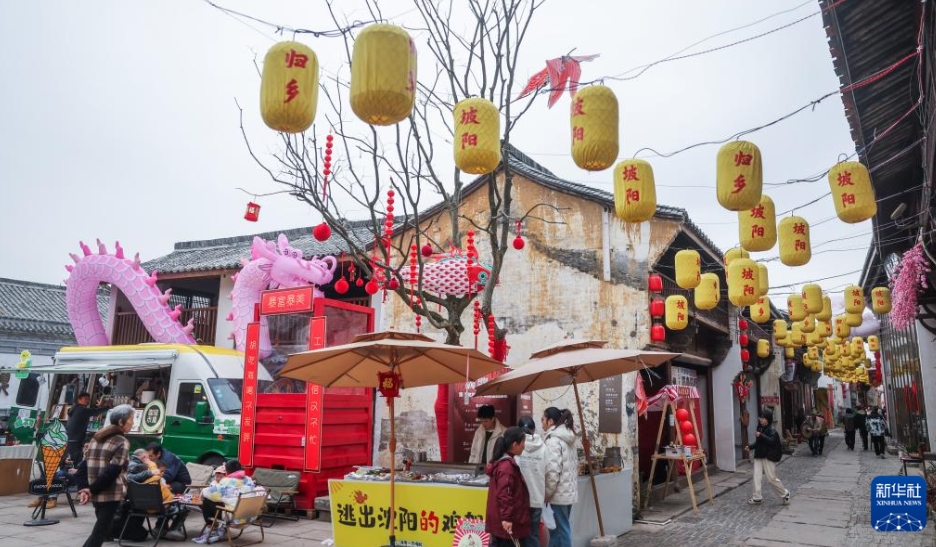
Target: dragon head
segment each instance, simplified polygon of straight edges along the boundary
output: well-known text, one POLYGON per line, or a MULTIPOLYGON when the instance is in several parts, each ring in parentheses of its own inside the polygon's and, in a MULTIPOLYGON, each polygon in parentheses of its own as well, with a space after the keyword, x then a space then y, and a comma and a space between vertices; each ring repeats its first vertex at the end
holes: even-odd
POLYGON ((287 238, 284 234, 280 234, 276 243, 264 241, 260 237, 255 237, 251 248, 254 258, 263 258, 269 261, 268 269, 264 267, 270 278, 270 288, 289 288, 312 284, 317 286, 321 286, 331 282, 337 263, 334 257, 328 256, 321 259, 314 257, 308 260, 304 259, 302 251, 290 245, 287 238))
POLYGON ((474 262, 469 264, 467 268, 469 283, 473 290, 481 290, 486 286, 491 276, 491 269, 486 265, 478 262, 474 262))

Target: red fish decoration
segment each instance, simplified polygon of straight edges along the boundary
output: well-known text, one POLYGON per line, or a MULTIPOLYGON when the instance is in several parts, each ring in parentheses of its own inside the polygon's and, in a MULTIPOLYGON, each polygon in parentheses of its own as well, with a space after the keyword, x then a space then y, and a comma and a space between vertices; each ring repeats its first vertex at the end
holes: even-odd
POLYGON ((551 108, 558 100, 568 86, 570 97, 574 95, 578 87, 581 74, 580 63, 594 60, 599 54, 583 56, 574 56, 568 55, 546 61, 546 67, 532 76, 517 98, 522 98, 527 95, 539 90, 548 84, 550 88, 550 94, 547 107, 551 108))

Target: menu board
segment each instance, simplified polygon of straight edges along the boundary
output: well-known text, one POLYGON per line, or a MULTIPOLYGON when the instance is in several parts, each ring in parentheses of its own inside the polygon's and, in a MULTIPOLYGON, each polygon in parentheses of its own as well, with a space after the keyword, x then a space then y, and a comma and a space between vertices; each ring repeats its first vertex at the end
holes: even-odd
POLYGON ((620 375, 606 378, 599 380, 599 420, 598 429, 599 433, 621 433, 622 429, 623 377, 620 375))
POLYGON ((506 427, 516 425, 516 397, 503 395, 483 396, 472 396, 476 388, 473 381, 469 384, 461 383, 453 384, 450 393, 450 425, 451 437, 449 445, 449 460, 458 463, 467 463, 475 432, 480 425, 477 419, 477 412, 479 407, 486 404, 494 407, 497 419, 506 427), (466 404, 465 394, 467 389, 469 396, 466 404))

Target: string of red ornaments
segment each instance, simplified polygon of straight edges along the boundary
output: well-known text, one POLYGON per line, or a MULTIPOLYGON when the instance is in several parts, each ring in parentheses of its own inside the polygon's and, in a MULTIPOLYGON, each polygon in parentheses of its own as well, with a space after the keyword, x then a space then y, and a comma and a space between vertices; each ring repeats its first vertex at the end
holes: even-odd
POLYGON ((663 342, 666 338, 666 332, 661 320, 664 315, 665 305, 661 295, 663 288, 662 276, 655 274, 648 275, 648 289, 650 300, 649 306, 652 324, 650 331, 651 342, 663 342))
MULTIPOLYGON (((332 165, 331 161, 332 157, 333 136, 330 132, 326 137, 326 141, 323 161, 322 180, 322 200, 325 204, 327 200, 327 187, 332 165)), ((313 228, 313 237, 318 241, 323 242, 329 239, 331 235, 331 228, 323 219, 323 222, 313 228)))

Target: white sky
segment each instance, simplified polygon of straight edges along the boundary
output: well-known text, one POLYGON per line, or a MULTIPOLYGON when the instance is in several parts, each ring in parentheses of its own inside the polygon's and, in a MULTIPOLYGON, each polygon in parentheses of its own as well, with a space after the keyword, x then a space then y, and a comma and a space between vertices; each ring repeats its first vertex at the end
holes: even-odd
MULTIPOLYGON (((254 64, 278 38, 269 27, 237 20, 198 0, 150 2, 86 1, 7 2, 0 27, 0 187, 0 277, 60 283, 69 252, 77 252, 79 239, 89 243, 99 236, 112 248, 114 239, 146 260, 170 252, 174 242, 314 225, 320 220, 307 206, 283 196, 263 198, 259 223, 242 220, 248 196, 234 189, 242 186, 258 193, 280 190, 251 160, 240 135, 235 98, 246 108, 245 119, 252 142, 262 154, 275 147, 274 134, 260 122, 258 108, 259 79, 254 64)), ((801 23, 737 47, 656 66, 632 81, 606 81, 621 103, 622 159, 647 146, 666 153, 700 141, 719 140, 782 116, 839 87, 819 14, 801 23)), ((671 54, 707 36, 753 22, 781 10, 793 10, 762 23, 711 40, 688 51, 699 51, 758 34, 818 11, 818 2, 721 0, 694 2, 551 0, 542 9, 524 47, 518 88, 548 60, 575 49, 576 54, 601 53, 600 59, 583 65, 583 81, 617 74, 671 54)), ((746 138, 761 147, 767 183, 819 174, 854 149, 838 95, 809 110, 746 138)), ((659 203, 686 208, 694 221, 724 250, 737 244, 737 216, 717 205, 714 187, 715 144, 664 159, 644 156, 654 166, 659 203)), ((576 168, 568 153, 568 95, 549 111, 543 96, 512 137, 513 144, 564 178, 611 191, 611 170, 591 174, 576 168)), ((848 226, 834 219, 812 229, 813 259, 806 267, 790 268, 770 262, 771 286, 809 281, 861 269, 870 238, 871 222, 848 226)), ((332 29, 321 2, 218 0, 221 5, 290 27, 332 29)), ((816 183, 766 189, 780 213, 828 192, 825 178, 816 183)), ((344 54, 340 39, 298 37, 316 51, 325 73, 339 72, 344 54)), ((413 4, 405 0, 383 0, 379 6, 392 22, 414 22, 413 4)), ((835 215, 830 196, 798 212, 814 225, 835 215)), ((858 281, 858 273, 819 282, 827 290, 858 281)), ((365 17, 358 2, 336 2, 350 19, 365 17)), ((318 130, 324 133, 324 101, 320 99, 318 130)), ((777 248, 754 258, 776 256, 777 248)))

